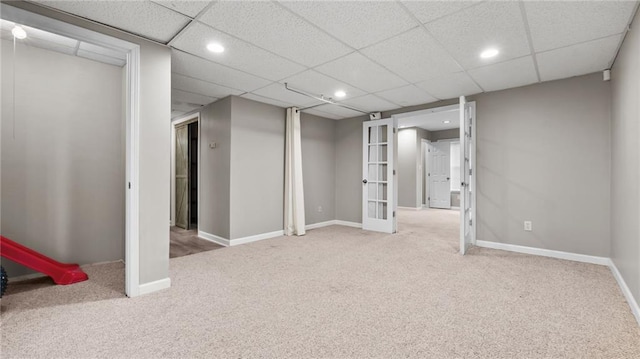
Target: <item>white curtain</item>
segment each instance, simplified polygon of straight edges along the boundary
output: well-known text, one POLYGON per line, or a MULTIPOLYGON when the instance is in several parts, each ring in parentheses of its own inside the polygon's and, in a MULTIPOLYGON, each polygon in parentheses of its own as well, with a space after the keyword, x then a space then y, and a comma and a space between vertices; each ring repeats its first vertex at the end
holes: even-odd
POLYGON ((300 116, 299 110, 295 107, 287 108, 286 121, 286 138, 285 161, 285 180, 284 231, 286 236, 295 235, 305 235, 305 223, 304 200, 301 147, 300 116))

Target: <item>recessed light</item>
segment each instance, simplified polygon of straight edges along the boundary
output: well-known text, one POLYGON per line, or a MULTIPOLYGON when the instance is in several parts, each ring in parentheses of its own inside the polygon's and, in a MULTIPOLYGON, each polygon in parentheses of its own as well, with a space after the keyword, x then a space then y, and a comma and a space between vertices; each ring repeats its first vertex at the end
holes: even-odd
POLYGON ((207 45, 207 49, 211 52, 216 53, 221 53, 225 51, 225 49, 221 44, 215 43, 211 43, 207 45))
POLYGON ((12 33, 15 38, 20 39, 24 39, 27 37, 27 33, 26 32, 23 28, 19 26, 15 26, 12 30, 12 33))
POLYGON ((448 120, 441 121, 445 124, 448 124, 452 121, 449 120, 448 120))
POLYGON ((499 52, 498 50, 494 48, 491 48, 484 51, 480 54, 480 57, 484 59, 491 58, 496 56, 500 53, 499 52))
POLYGON ((336 97, 341 98, 346 96, 346 93, 344 91, 340 90, 339 90, 334 93, 334 94, 336 97))

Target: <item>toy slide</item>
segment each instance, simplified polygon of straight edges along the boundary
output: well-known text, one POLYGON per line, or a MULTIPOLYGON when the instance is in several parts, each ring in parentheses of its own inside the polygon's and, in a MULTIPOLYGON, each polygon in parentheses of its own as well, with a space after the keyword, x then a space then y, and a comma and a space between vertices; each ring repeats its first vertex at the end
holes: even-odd
POLYGON ((83 272, 77 264, 67 264, 58 262, 44 255, 10 240, 6 237, 0 236, 0 250, 1 256, 22 265, 47 275, 51 277, 56 284, 66 285, 84 281, 88 279, 87 274, 83 272))

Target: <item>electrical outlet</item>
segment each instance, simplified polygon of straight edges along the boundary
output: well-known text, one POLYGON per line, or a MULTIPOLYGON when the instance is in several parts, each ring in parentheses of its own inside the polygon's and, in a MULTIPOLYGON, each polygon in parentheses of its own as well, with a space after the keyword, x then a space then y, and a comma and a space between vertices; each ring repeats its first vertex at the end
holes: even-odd
POLYGON ((323 207, 322 206, 318 206, 317 211, 320 213, 324 212, 323 211, 323 207))
POLYGON ((532 222, 530 221, 524 221, 524 230, 527 231, 532 231, 532 222))

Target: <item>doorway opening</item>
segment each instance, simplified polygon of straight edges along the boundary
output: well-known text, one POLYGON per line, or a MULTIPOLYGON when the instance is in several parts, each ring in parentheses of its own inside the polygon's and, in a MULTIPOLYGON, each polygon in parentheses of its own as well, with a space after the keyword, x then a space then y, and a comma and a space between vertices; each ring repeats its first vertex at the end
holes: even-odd
MULTIPOLYGON (((4 227, 17 240, 66 262, 85 264, 109 262, 124 268, 124 292, 131 297, 139 295, 139 153, 138 149, 139 125, 139 85, 140 47, 135 44, 2 3, 1 7, 3 51, 3 63, 11 64, 12 82, 12 104, 5 106, 12 109, 9 127, 12 131, 3 143, 16 148, 2 153, 20 156, 25 160, 6 162, 38 167, 36 171, 20 171, 40 174, 16 181, 15 188, 29 184, 38 190, 32 207, 49 208, 35 216, 19 215, 20 207, 3 203, 4 208, 13 208, 14 214, 24 220, 36 221, 38 227, 46 230, 44 234, 4 227), (41 144, 28 151, 26 137, 41 144), (44 102, 33 108, 33 98, 51 102, 50 107, 44 102), (80 69, 86 74, 81 77, 68 75, 80 69), (54 201, 45 195, 56 193, 54 201), (96 200, 101 203, 97 213, 96 200), (51 211, 53 201, 57 208, 51 211)), ((22 228, 35 228, 30 225, 21 224, 22 228)), ((93 276, 94 281, 101 278, 93 276)))
POLYGON ((198 237, 198 231, 200 207, 200 130, 200 113, 195 113, 172 121, 172 142, 171 155, 172 159, 171 192, 170 254, 170 258, 174 258, 220 248, 223 246, 198 237))
POLYGON ((397 120, 398 131, 397 150, 397 172, 398 194, 397 229, 401 232, 408 229, 441 234, 442 240, 448 240, 457 245, 459 225, 460 161, 459 156, 460 116, 459 105, 402 114, 397 120))

